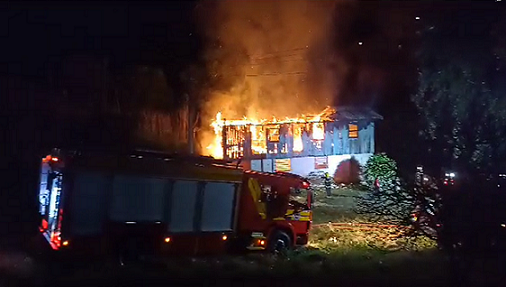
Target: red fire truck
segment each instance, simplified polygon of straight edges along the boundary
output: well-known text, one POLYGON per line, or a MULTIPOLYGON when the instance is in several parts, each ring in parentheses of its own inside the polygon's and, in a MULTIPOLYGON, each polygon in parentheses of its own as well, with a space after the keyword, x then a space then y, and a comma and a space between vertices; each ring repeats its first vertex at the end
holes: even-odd
POLYGON ((281 174, 247 171, 229 163, 205 157, 171 155, 158 152, 136 150, 132 152, 66 151, 56 150, 42 159, 39 196, 41 221, 40 231, 53 251, 69 254, 79 253, 100 255, 145 253, 183 255, 217 254, 239 250, 261 250, 278 251, 307 243, 312 218, 310 185, 305 179, 281 174))

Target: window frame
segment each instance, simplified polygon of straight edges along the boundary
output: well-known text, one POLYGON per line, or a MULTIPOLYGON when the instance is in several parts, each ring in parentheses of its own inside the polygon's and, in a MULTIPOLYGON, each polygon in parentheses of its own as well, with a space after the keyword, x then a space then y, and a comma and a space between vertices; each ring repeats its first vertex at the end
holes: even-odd
POLYGON ((358 139, 359 137, 359 127, 358 123, 349 123, 348 126, 348 138, 351 139, 358 139), (356 129, 352 129, 352 127, 356 127, 356 129), (352 136, 353 135, 355 136, 352 136))

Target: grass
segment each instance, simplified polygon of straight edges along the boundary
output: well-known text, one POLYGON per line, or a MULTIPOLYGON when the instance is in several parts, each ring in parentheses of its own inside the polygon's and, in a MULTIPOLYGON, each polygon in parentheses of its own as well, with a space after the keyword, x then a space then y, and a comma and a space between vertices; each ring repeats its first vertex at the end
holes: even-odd
POLYGON ((362 190, 346 187, 334 189, 333 188, 331 197, 327 198, 324 188, 319 188, 315 190, 315 201, 313 207, 313 220, 314 224, 319 224, 331 222, 341 222, 360 221, 360 216, 356 214, 355 209, 357 204, 357 200, 366 193, 362 190))
MULTIPOLYGON (((339 248, 329 251, 307 248, 293 251, 281 257, 264 254, 253 254, 245 256, 226 256, 210 258, 193 258, 171 259, 156 265, 139 264, 120 268, 116 266, 93 266, 60 276, 51 281, 49 286, 130 286, 134 285, 151 286, 207 286, 211 285, 228 286, 309 286, 330 286, 334 285, 345 286, 455 286, 449 279, 449 262, 442 254, 432 249, 417 251, 402 250, 393 252, 377 249, 353 247, 355 248, 339 248)), ((487 278, 472 270, 471 280, 476 284, 466 284, 466 286, 501 286, 495 278, 487 278), (483 285, 478 282, 488 282, 492 284, 483 285)))
POLYGON ((263 286, 279 285, 306 286, 308 282, 313 286, 327 286, 331 285, 352 286, 440 286, 436 282, 445 283, 445 263, 439 255, 433 252, 403 252, 386 253, 378 250, 362 249, 352 249, 345 251, 324 252, 320 250, 305 249, 292 252, 282 258, 263 254, 256 254, 240 257, 229 257, 169 260, 157 266, 138 265, 121 268, 111 266, 99 268, 93 267, 64 275, 51 282, 53 286, 120 286, 135 282, 142 283, 143 286, 192 286, 220 282, 220 286, 228 286, 240 284, 244 286, 257 286, 261 281, 263 286))
POLYGON ((433 249, 437 246, 433 241, 425 237, 411 238, 399 237, 400 231, 394 228, 386 228, 367 230, 363 230, 359 228, 342 229, 330 225, 328 226, 322 226, 314 228, 310 236, 309 246, 327 252, 341 252, 344 250, 368 250, 380 251, 385 253, 399 251, 420 251, 433 249))
POLYGON ((425 238, 402 238, 399 230, 395 228, 382 228, 365 230, 358 228, 340 228, 332 226, 326 223, 368 223, 368 219, 358 214, 355 210, 359 199, 367 193, 363 189, 351 187, 341 187, 333 189, 331 198, 326 196, 324 188, 315 189, 316 195, 313 210, 313 222, 315 226, 311 232, 310 236, 309 245, 315 248, 326 250, 339 250, 343 249, 348 250, 357 248, 390 251, 395 251, 404 250, 408 251, 435 248, 435 244, 432 240, 425 238))

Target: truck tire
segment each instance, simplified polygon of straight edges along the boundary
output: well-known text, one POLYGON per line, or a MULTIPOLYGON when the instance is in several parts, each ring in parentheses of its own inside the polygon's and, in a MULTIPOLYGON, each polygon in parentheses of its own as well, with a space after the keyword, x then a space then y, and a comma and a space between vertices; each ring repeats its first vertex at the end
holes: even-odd
POLYGON ((275 230, 277 231, 274 231, 269 240, 268 245, 268 251, 275 254, 279 254, 284 253, 290 249, 291 249, 292 245, 292 241, 288 234, 286 232, 279 230, 275 230))

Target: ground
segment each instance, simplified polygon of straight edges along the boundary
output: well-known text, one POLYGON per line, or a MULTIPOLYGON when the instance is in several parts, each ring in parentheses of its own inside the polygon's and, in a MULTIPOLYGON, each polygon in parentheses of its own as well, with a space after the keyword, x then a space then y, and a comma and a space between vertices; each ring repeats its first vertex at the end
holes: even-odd
POLYGON ((365 192, 352 188, 333 188, 333 197, 327 198, 321 187, 317 191, 316 201, 314 207, 314 224, 308 246, 291 252, 283 256, 274 256, 262 254, 253 254, 245 256, 229 256, 217 258, 188 258, 124 267, 120 267, 113 263, 101 262, 90 264, 83 264, 78 268, 53 268, 47 265, 43 266, 20 251, 16 252, 12 249, 0 248, 0 269, 6 275, 0 278, 0 284, 7 286, 160 286, 325 286, 333 285, 350 286, 453 286, 449 279, 449 265, 445 257, 434 248, 434 243, 429 240, 420 240, 412 241, 394 238, 399 233, 396 228, 367 223, 353 212, 357 199, 365 192))
POLYGON ((329 199, 326 195, 324 188, 320 185, 316 185, 315 192, 314 213, 313 224, 319 224, 331 222, 346 222, 355 221, 359 218, 355 211, 355 210, 358 199, 366 194, 366 192, 358 188, 344 187, 338 187, 334 186, 332 190, 332 195, 329 199))

